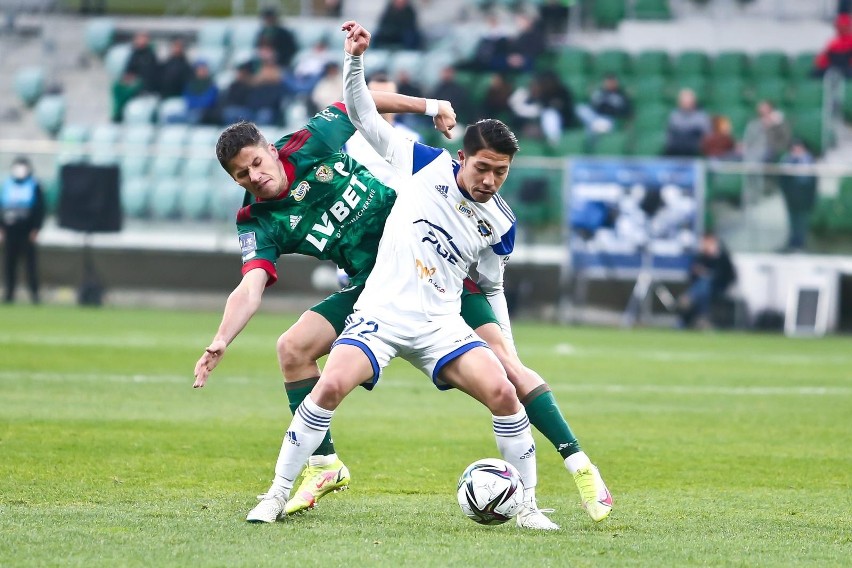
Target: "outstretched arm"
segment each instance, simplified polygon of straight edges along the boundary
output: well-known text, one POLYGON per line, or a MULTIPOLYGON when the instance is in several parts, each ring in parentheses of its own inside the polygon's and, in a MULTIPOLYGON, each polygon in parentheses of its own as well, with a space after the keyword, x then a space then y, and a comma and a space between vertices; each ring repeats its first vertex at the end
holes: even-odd
MULTIPOLYGON (((430 106, 435 104, 430 99, 415 97, 384 91, 369 91, 380 114, 390 113, 399 114, 429 114, 430 106)), ((436 100, 438 112, 432 117, 436 129, 449 139, 451 135, 450 131, 456 126, 456 117, 454 109, 449 101, 441 100, 436 100)))
POLYGON ((193 388, 199 388, 204 386, 209 376, 224 356, 226 348, 243 329, 260 306, 263 292, 269 276, 265 270, 258 268, 249 271, 244 275, 240 283, 229 296, 219 328, 211 343, 196 364, 194 372, 195 380, 193 384, 193 388))

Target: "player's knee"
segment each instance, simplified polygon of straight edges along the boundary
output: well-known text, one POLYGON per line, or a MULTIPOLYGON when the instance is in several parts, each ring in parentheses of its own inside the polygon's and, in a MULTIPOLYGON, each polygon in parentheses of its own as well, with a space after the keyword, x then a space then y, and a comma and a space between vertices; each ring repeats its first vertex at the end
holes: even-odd
POLYGON ((514 414, 520 410, 521 406, 516 393, 515 387, 507 380, 500 380, 494 387, 490 399, 489 408, 493 414, 504 416, 514 414))
POLYGON ((286 377, 288 371, 299 368, 311 360, 309 344, 305 341, 297 334, 293 334, 288 330, 279 337, 276 346, 279 363, 286 377))
POLYGON ((311 396, 315 403, 322 408, 329 410, 335 409, 342 401, 348 393, 349 389, 345 387, 344 382, 334 374, 326 375, 324 374, 312 391, 311 396))

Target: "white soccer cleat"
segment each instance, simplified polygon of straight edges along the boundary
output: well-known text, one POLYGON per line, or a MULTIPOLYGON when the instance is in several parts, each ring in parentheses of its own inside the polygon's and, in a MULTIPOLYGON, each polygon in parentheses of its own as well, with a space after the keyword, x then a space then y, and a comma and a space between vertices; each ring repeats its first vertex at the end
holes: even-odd
POLYGON ((248 514, 246 518, 246 522, 257 523, 272 523, 284 517, 284 511, 287 500, 287 496, 282 494, 267 494, 258 495, 259 503, 248 514))
POLYGON ((559 526, 549 519, 543 512, 553 512, 553 509, 540 510, 534 503, 525 503, 518 512, 516 518, 517 525, 522 528, 541 530, 558 530, 559 526))

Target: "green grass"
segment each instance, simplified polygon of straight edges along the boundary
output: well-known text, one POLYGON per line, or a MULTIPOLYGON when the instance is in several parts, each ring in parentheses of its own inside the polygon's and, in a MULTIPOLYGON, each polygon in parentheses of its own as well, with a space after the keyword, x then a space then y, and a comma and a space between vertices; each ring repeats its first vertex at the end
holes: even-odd
POLYGON ((552 446, 539 436, 539 500, 563 530, 552 534, 521 532, 513 525, 481 527, 464 518, 455 501, 455 481, 468 462, 497 454, 486 411, 456 391, 441 393, 403 361, 393 363, 374 392, 356 391, 335 415, 333 430, 337 447, 353 474, 352 490, 325 498, 316 511, 272 525, 249 525, 242 519, 267 487, 284 429, 290 419, 274 356, 275 340, 294 317, 261 313, 235 343, 205 389, 192 390, 192 367, 218 324, 219 313, 13 306, 0 308, 0 566, 478 566, 515 564, 523 566, 840 566, 852 559, 852 353, 848 339, 794 340, 773 336, 517 325, 520 356, 550 382, 569 420, 607 480, 617 506, 610 518, 595 526, 578 507, 575 488, 552 446))

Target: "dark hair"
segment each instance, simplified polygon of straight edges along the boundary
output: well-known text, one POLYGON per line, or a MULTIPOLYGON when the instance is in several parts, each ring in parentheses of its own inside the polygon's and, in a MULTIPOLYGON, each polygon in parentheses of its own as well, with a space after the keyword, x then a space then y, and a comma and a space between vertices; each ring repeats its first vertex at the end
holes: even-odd
POLYGON ((482 119, 467 128, 463 141, 463 148, 466 156, 472 156, 481 150, 488 149, 498 153, 508 155, 511 159, 519 149, 517 138, 505 123, 496 119, 482 119))
POLYGON ((216 144, 216 155, 223 168, 230 173, 228 165, 231 160, 244 148, 250 146, 265 146, 267 142, 254 123, 242 121, 231 125, 222 132, 216 144))

